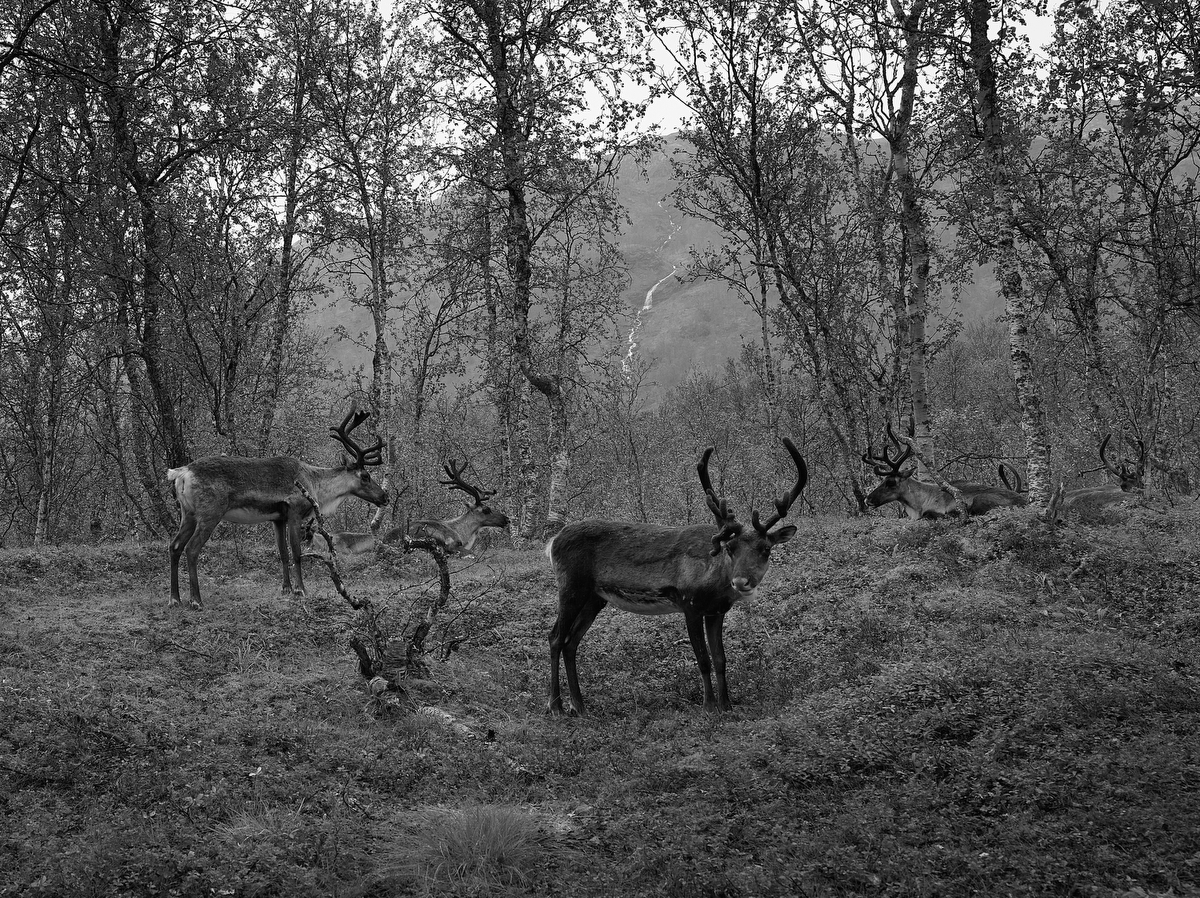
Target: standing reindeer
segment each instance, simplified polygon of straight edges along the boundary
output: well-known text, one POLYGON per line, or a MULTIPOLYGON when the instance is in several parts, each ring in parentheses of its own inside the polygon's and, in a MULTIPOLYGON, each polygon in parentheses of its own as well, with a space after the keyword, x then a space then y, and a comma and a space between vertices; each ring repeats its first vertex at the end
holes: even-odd
MULTIPOLYGON (((444 468, 450 479, 438 481, 453 490, 458 489, 468 494, 467 509, 456 518, 445 520, 420 520, 413 523, 411 536, 415 538, 429 538, 439 543, 448 554, 457 554, 470 551, 476 542, 480 530, 486 527, 506 528, 509 524, 507 516, 487 505, 487 500, 496 494, 496 490, 484 490, 467 483, 462 476, 467 462, 460 466, 452 459, 444 468)), ((339 532, 331 535, 336 551, 348 554, 362 554, 372 551, 378 542, 387 545, 402 543, 406 533, 399 527, 389 530, 377 538, 374 532, 339 532)), ((307 551, 312 549, 315 540, 310 530, 305 537, 303 547, 307 551)))
MULTIPOLYGON (((875 455, 870 445, 862 458, 883 480, 866 498, 866 503, 874 509, 893 501, 900 502, 911 520, 941 517, 955 512, 957 504, 953 495, 943 487, 914 479, 915 466, 902 471, 903 464, 914 454, 911 446, 906 446, 899 457, 892 459, 885 444, 882 455, 875 455)), ((1029 501, 1017 491, 970 481, 957 480, 949 482, 963 494, 963 501, 967 515, 981 515, 1000 507, 1023 506, 1029 501)), ((898 450, 903 445, 888 423, 887 434, 898 450)))
POLYGON ((337 467, 315 467, 292 457, 254 458, 223 456, 208 456, 167 472, 168 480, 173 483, 181 511, 180 527, 170 546, 171 572, 171 596, 168 604, 180 604, 178 569, 180 556, 185 553, 188 559, 191 605, 202 609, 197 567, 198 556, 218 523, 224 520, 239 524, 274 523, 282 568, 283 593, 292 593, 289 548, 296 563, 296 595, 304 592, 300 561, 300 531, 302 523, 312 514, 312 505, 295 484, 299 481, 319 505, 323 514, 331 514, 347 496, 356 496, 381 507, 389 501, 387 491, 373 480, 366 468, 382 464, 382 440, 365 450, 350 437, 350 433, 370 416, 368 412, 352 412, 329 434, 353 455, 337 467))
POLYGON ((717 521, 715 534, 711 524, 678 527, 590 519, 565 526, 547 545, 546 554, 553 562, 559 586, 559 610, 549 638, 551 657, 548 710, 557 716, 564 713, 559 681, 560 656, 565 664, 572 714, 586 714, 575 663, 579 644, 606 603, 636 614, 684 614, 693 651, 704 681, 704 708, 728 712, 732 707, 727 687, 723 629, 726 614, 738 600, 753 598, 769 564, 772 547, 791 539, 797 528, 791 525, 771 530, 785 515, 808 481, 806 464, 790 440, 783 441, 797 468, 797 481, 790 491, 775 502, 776 513, 763 523, 755 510, 751 528, 744 527, 729 510, 727 500, 716 497, 707 470, 712 448, 706 449, 697 467, 707 504, 717 521), (715 693, 711 673, 716 670, 715 693))

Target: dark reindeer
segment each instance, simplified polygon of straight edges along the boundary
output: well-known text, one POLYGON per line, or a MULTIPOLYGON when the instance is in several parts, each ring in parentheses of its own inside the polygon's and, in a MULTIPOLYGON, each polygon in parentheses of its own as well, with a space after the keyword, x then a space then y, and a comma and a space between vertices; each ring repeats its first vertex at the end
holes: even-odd
POLYGON ((466 466, 466 460, 459 467, 452 458, 444 467, 449 479, 438 481, 451 490, 457 489, 467 494, 466 510, 457 517, 449 520, 420 520, 413 523, 411 531, 414 538, 431 538, 439 542, 448 554, 457 554, 469 552, 475 544, 480 530, 487 527, 508 528, 509 520, 505 514, 490 507, 486 501, 496 494, 496 490, 484 490, 465 481, 462 476, 466 466))
MULTIPOLYGON (((903 451, 896 459, 891 457, 886 443, 882 455, 875 455, 870 445, 862 458, 882 480, 866 498, 867 505, 876 508, 893 501, 901 502, 910 519, 935 518, 957 513, 958 505, 954 496, 943 487, 914 479, 915 466, 903 471, 903 466, 913 454, 912 446, 905 446, 903 451)), ((963 494, 963 505, 968 515, 981 515, 1000 507, 1023 506, 1028 500, 1017 491, 970 481, 956 480, 949 483, 963 494)), ((888 423, 887 428, 889 438, 898 450, 903 445, 888 423)))
MULTIPOLYGON (((456 518, 445 520, 420 520, 413 523, 410 535, 414 538, 429 538, 440 544, 447 554, 458 554, 470 551, 475 544, 480 530, 486 527, 506 528, 509 524, 507 516, 487 505, 487 500, 496 494, 496 490, 483 490, 468 483, 463 478, 466 462, 459 466, 452 459, 444 468, 450 479, 438 481, 452 490, 457 489, 468 494, 467 509, 456 518)), ((363 554, 373 551, 377 544, 396 545, 403 543, 406 534, 402 527, 389 529, 380 538, 373 532, 338 532, 331 535, 336 551, 349 555, 363 554)), ((310 530, 304 538, 303 549, 310 552, 314 546, 314 535, 310 530)))
POLYGON ((548 710, 557 716, 564 713, 559 681, 560 656, 565 664, 572 714, 586 714, 575 665, 579 645, 598 614, 609 603, 622 610, 646 615, 680 613, 685 616, 689 638, 704 681, 704 707, 709 710, 729 711, 732 707, 727 687, 723 629, 726 614, 736 602, 753 597, 769 565, 771 549, 796 534, 794 525, 770 530, 785 516, 807 482, 806 463, 789 439, 783 441, 798 471, 794 487, 775 503, 775 513, 763 523, 755 511, 748 529, 729 511, 727 501, 715 495, 707 470, 712 448, 705 451, 697 467, 707 504, 716 519, 716 533, 711 524, 678 527, 599 520, 591 520, 567 525, 547 544, 546 553, 553 563, 559 585, 559 612, 549 637, 551 659, 548 710), (711 672, 716 671, 715 693, 711 672))
POLYGON ((296 595, 304 592, 300 561, 300 529, 312 512, 312 506, 296 485, 297 481, 307 489, 324 514, 331 514, 347 496, 356 496, 381 507, 389 500, 385 489, 373 481, 366 467, 382 464, 382 440, 365 450, 350 437, 350 433, 368 418, 369 412, 352 412, 329 434, 353 455, 337 467, 316 467, 289 456, 258 459, 227 456, 208 456, 167 472, 181 509, 180 527, 170 546, 171 572, 171 604, 180 603, 178 570, 180 555, 187 555, 192 607, 203 608, 199 589, 197 565, 199 554, 221 520, 241 524, 274 523, 282 569, 283 593, 292 593, 289 545, 295 562, 296 595))

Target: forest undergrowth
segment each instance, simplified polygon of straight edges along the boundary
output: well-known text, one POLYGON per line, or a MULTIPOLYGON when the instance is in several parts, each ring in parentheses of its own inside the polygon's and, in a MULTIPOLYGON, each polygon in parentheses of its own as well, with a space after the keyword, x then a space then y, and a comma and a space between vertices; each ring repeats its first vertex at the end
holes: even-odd
MULTIPOLYGON (((1113 509, 1051 530, 1019 510, 965 523, 804 517, 795 540, 779 549, 756 601, 730 614, 725 632, 735 713, 708 715, 681 617, 640 618, 607 609, 582 644, 580 674, 591 717, 559 720, 545 714, 547 634, 555 612, 554 577, 542 552, 495 549, 454 562, 453 597, 439 620, 427 679, 408 681, 405 694, 371 695, 347 643, 357 618, 310 562, 307 598, 281 597, 269 531, 213 541, 201 562, 206 610, 168 608, 167 548, 127 544, 0 551, 0 895, 257 896, 513 895, 642 896, 929 895, 1200 896, 1200 505, 1113 509)), ((349 588, 373 599, 396 634, 436 590, 436 572, 422 556, 347 564, 349 588)))

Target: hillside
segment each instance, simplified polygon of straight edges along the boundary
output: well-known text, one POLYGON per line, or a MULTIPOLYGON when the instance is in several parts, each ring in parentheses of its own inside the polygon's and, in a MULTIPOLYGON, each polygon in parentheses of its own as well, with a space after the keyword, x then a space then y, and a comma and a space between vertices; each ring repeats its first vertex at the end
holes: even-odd
MULTIPOLYGON (((678 211, 667 199, 674 187, 668 158, 684 146, 678 137, 670 136, 644 167, 626 164, 618 178, 618 194, 630 221, 619 242, 630 283, 621 298, 629 316, 630 337, 639 356, 653 364, 645 386, 652 406, 694 367, 707 372, 721 368, 727 359, 738 356, 743 342, 758 340, 759 324, 753 311, 723 284, 707 281, 684 282, 683 277, 691 247, 703 247, 719 243, 719 233, 713 225, 678 211)), ((348 370, 370 367, 370 315, 350 304, 340 289, 331 285, 326 296, 317 303, 307 322, 317 333, 327 335, 325 344, 330 360, 348 370), (348 338, 335 334, 336 328, 344 329, 348 338)), ((974 282, 961 290, 959 309, 965 322, 994 318, 1002 311, 995 282, 988 269, 980 269, 974 282)), ((950 309, 952 298, 948 291, 940 300, 944 308, 950 309)))

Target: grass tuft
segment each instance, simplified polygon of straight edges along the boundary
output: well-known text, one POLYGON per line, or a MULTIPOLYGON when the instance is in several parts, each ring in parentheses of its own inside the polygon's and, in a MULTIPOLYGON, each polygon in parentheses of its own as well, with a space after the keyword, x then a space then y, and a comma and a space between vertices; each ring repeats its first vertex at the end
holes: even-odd
POLYGON ((486 896, 520 889, 529 881, 541 852, 538 827, 534 818, 522 809, 504 805, 481 805, 454 810, 436 809, 422 813, 410 836, 403 839, 380 858, 376 873, 380 880, 405 890, 414 889, 420 894, 448 894, 468 896, 486 896))

